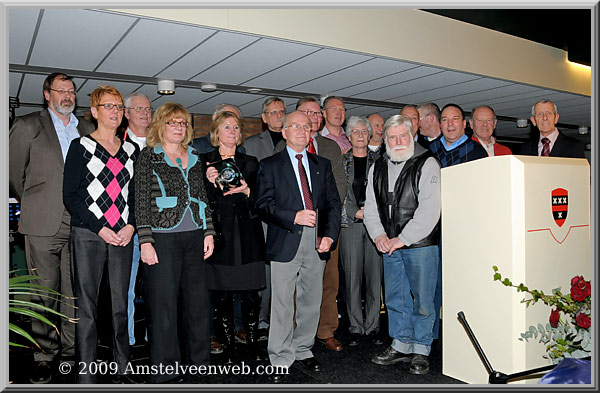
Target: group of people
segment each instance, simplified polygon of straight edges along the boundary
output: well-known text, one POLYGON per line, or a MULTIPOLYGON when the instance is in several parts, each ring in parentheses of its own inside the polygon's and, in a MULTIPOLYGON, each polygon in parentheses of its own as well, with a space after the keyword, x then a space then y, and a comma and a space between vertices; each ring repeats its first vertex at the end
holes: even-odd
MULTIPOLYGON (((134 343, 133 320, 136 275, 143 276, 143 297, 147 312, 147 336, 151 365, 210 364, 210 353, 224 349, 229 362, 235 357, 236 325, 235 301, 240 301, 246 343, 255 359, 264 359, 258 340, 268 335, 267 356, 273 366, 289 366, 296 362, 309 370, 318 371, 323 367, 311 350, 316 340, 332 351, 344 350, 334 334, 338 327, 337 295, 344 297, 350 332, 349 347, 368 337, 376 345, 383 343, 378 324, 383 291, 392 345, 370 359, 379 365, 409 362, 411 374, 428 374, 432 341, 438 337, 441 301, 441 168, 512 151, 495 140, 496 115, 489 105, 478 106, 471 111, 472 138, 467 137, 465 111, 457 104, 446 104, 441 110, 434 102, 407 106, 386 120, 379 114, 346 118, 343 97, 329 96, 322 103, 314 96, 301 97, 290 114, 281 98, 271 96, 263 103, 262 118, 268 130, 243 140, 241 110, 233 104, 218 105, 207 137, 193 139, 192 115, 180 104, 166 103, 153 111, 147 96, 135 92, 124 98, 113 86, 100 86, 91 93, 90 109, 97 126, 74 115, 76 85, 66 73, 49 74, 42 89, 48 108, 16 119, 10 130, 10 192, 21 204, 20 232, 24 234, 28 270, 44 279, 41 283, 74 299, 77 309, 42 296, 33 300, 78 319, 77 324, 62 323, 60 336, 44 322, 32 321, 32 334, 42 348, 35 354, 31 382, 47 384, 52 378, 54 360, 76 360, 89 364, 97 360, 97 303, 111 301, 114 359, 119 368, 114 382, 141 383, 141 377, 128 372, 129 345, 134 343), (227 186, 219 169, 225 161, 238 169, 240 181, 227 186), (104 267, 108 269, 110 299, 98 298, 104 267), (129 125, 122 136, 117 133, 125 115, 129 125), (364 315, 361 292, 365 288, 364 315)), ((540 100, 532 106, 531 121, 540 134, 524 144, 520 154, 585 158, 583 144, 557 131, 558 110, 550 100, 540 100)), ((148 383, 173 382, 173 374, 148 375, 148 383)), ((96 374, 77 374, 79 383, 96 383, 96 374)), ((271 375, 273 383, 285 381, 285 373, 271 375)))

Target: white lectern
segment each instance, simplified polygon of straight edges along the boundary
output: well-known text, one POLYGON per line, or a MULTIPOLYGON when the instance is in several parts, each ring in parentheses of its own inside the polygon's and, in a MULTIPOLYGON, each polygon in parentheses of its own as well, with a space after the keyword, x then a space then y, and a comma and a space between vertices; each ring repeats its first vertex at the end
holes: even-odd
POLYGON ((564 293, 568 293, 572 276, 580 275, 591 280, 592 265, 590 243, 590 166, 586 159, 576 159, 521 156, 501 156, 487 158, 442 169, 442 239, 443 293, 442 312, 443 374, 468 383, 488 384, 488 374, 456 313, 463 311, 471 328, 494 369, 509 374, 552 364, 541 356, 545 354, 545 346, 534 339, 527 342, 517 340, 531 325, 547 324, 551 309, 542 303, 527 308, 519 301, 530 296, 493 280, 493 265, 498 266, 500 273, 517 285, 523 282, 529 287, 551 293, 552 289, 560 287, 564 293))

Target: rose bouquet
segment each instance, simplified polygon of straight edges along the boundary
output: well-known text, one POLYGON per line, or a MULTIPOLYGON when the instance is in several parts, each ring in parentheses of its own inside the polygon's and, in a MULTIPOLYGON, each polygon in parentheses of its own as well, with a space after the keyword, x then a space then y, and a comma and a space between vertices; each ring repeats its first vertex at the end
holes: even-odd
POLYGON ((503 279, 496 266, 493 266, 495 281, 499 281, 507 287, 514 287, 519 292, 527 292, 532 298, 521 300, 527 307, 540 301, 551 308, 549 319, 545 326, 541 322, 537 326, 530 326, 527 332, 522 333, 519 340, 527 342, 530 338, 539 339, 540 343, 546 344, 546 353, 544 357, 556 364, 565 358, 584 358, 591 355, 592 341, 590 330, 591 324, 591 282, 584 280, 583 276, 576 276, 571 279, 571 286, 570 293, 564 295, 559 288, 553 289, 551 296, 535 289, 531 290, 522 283, 516 287, 507 277, 503 279))

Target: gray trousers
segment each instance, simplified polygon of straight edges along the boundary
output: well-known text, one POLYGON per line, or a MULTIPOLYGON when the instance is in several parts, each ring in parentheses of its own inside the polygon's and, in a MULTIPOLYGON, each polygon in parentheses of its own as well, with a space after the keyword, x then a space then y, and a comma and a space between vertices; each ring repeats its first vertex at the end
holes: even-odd
MULTIPOLYGON (((45 280, 36 280, 32 282, 42 285, 59 292, 69 298, 61 298, 62 303, 46 297, 32 296, 32 301, 58 311, 71 318, 75 318, 75 313, 68 242, 70 234, 70 216, 65 210, 60 228, 57 234, 53 236, 37 236, 25 235, 25 250, 29 274, 40 276, 45 280)), ((36 319, 32 319, 32 336, 42 348, 34 353, 34 361, 52 361, 58 354, 60 349, 63 356, 75 356, 75 324, 59 318, 51 314, 36 310, 54 322, 60 328, 60 335, 50 326, 36 319)))
POLYGON ((362 223, 353 223, 349 227, 341 229, 340 242, 340 260, 343 267, 346 289, 346 303, 350 326, 348 330, 352 333, 368 334, 379 329, 379 323, 381 284, 383 266, 382 257, 369 237, 365 227, 362 223), (361 294, 363 276, 365 281, 365 316, 363 321, 361 294))
MULTIPOLYGON (((265 266, 266 284, 266 288, 259 292, 261 299, 259 318, 259 329, 264 329, 269 328, 270 314, 271 287, 271 267, 269 263, 270 262, 266 262, 265 266)), ((266 242, 267 226, 263 221, 263 231, 265 235, 265 240, 266 242)))
POLYGON ((291 366, 296 359, 304 359, 313 357, 311 350, 313 346, 319 320, 322 291, 323 274, 326 262, 320 259, 315 248, 315 237, 314 228, 304 227, 300 245, 294 258, 288 262, 271 261, 271 314, 268 347, 269 358, 272 365, 291 366), (293 326, 294 304, 294 293, 296 289, 296 330, 293 326))

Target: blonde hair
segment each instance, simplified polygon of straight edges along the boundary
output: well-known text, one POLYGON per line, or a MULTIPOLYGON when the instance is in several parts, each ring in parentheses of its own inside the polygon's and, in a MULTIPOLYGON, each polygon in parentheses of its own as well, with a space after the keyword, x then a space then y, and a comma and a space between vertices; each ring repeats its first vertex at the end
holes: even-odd
POLYGON ((106 94, 114 96, 120 99, 123 104, 124 101, 123 96, 115 87, 107 85, 100 85, 91 93, 90 102, 90 107, 96 107, 101 104, 101 100, 102 96, 106 94))
POLYGON ((187 150, 188 145, 192 138, 192 130, 193 132, 190 113, 181 104, 169 102, 162 105, 156 110, 152 117, 146 139, 146 144, 151 147, 155 147, 162 144, 164 140, 163 136, 166 125, 166 122, 178 117, 185 117, 187 124, 185 137, 181 144, 184 150, 187 150))
POLYGON ((218 135, 218 130, 221 125, 225 120, 229 118, 233 118, 236 122, 240 130, 240 134, 236 142, 236 146, 239 146, 242 142, 242 125, 241 121, 237 115, 233 112, 229 111, 225 111, 218 114, 214 119, 211 125, 210 134, 210 142, 213 147, 218 147, 220 142, 218 135))

